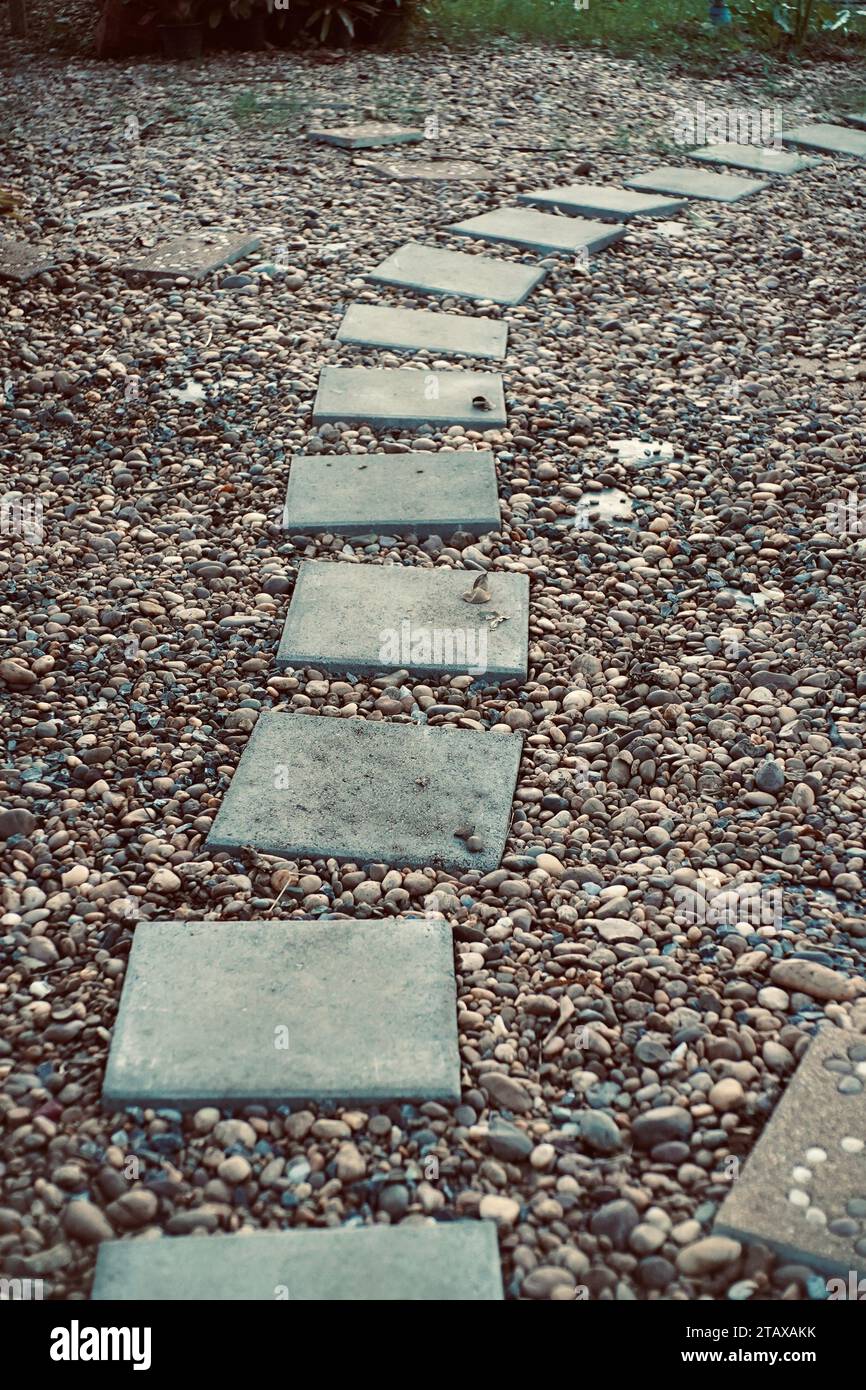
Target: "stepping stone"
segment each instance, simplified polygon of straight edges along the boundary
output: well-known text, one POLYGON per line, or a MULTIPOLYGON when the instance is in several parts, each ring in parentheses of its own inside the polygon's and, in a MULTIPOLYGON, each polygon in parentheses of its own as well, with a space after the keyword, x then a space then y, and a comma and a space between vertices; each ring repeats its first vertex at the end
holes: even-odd
POLYGON ((486 604, 469 603, 462 598, 480 576, 477 570, 434 568, 414 569, 398 565, 366 565, 326 561, 302 561, 276 656, 276 666, 299 670, 310 666, 334 674, 368 674, 400 668, 414 675, 469 674, 495 681, 527 677, 529 583, 526 574, 496 573, 485 577, 484 586, 492 597, 486 604))
POLYGON ((416 310, 355 304, 348 309, 337 333, 337 341, 408 351, 422 350, 476 357, 502 359, 506 354, 508 328, 506 324, 493 319, 416 310))
POLYGON ((592 254, 621 239, 625 234, 625 228, 568 217, 560 217, 526 207, 497 209, 449 226, 447 230, 454 234, 479 238, 493 242, 506 242, 541 252, 557 251, 574 254, 582 250, 592 254))
POLYGON ((673 166, 665 166, 626 180, 626 186, 634 189, 654 191, 699 199, 733 203, 768 186, 767 180, 751 180, 732 175, 701 171, 673 166))
POLYGON ((194 1109, 205 1105, 280 1104, 314 1100, 383 1103, 403 1100, 460 1099, 460 1074, 451 929, 446 922, 393 918, 383 922, 243 921, 143 921, 137 925, 103 1087, 103 1106, 114 1111, 132 1105, 194 1109))
POLYGON ((448 159, 437 160, 433 159, 396 159, 371 162, 364 165, 379 176, 403 182, 462 181, 484 182, 492 180, 494 174, 491 169, 470 160, 448 159))
POLYGON ((843 118, 846 124, 857 128, 861 130, 866 130, 866 113, 849 113, 843 118))
POLYGON ((718 142, 689 152, 690 158, 707 163, 726 165, 770 174, 783 175, 796 173, 820 165, 821 160, 796 155, 772 148, 764 148, 736 142, 718 142))
POLYGON ((546 270, 497 259, 440 249, 411 241, 393 253, 364 278, 374 282, 399 286, 425 293, 463 297, 512 306, 521 304, 545 276, 546 270))
POLYGON ((490 451, 462 451, 389 455, 293 457, 291 463, 283 521, 284 529, 302 534, 335 533, 347 537, 371 534, 438 536, 447 538, 457 530, 477 535, 500 530, 501 522, 495 465, 490 451))
POLYGON ((315 128, 308 131, 309 139, 348 149, 359 149, 419 142, 425 138, 423 129, 408 127, 393 123, 381 122, 368 122, 336 128, 315 128))
POLYGON ((183 236, 160 244, 143 254, 140 260, 122 264, 117 269, 124 274, 134 273, 149 278, 184 277, 194 280, 201 279, 223 265, 233 263, 260 249, 262 243, 258 237, 223 236, 217 239, 183 236))
POLYGON ((628 495, 620 489, 607 487, 596 491, 582 493, 575 505, 575 517, 570 521, 576 530, 590 530, 597 522, 618 523, 630 522, 633 516, 632 502, 628 495))
POLYGON ((0 240, 0 278, 23 283, 37 275, 55 269, 59 263, 58 256, 47 248, 21 241, 0 240))
POLYGON ((846 126, 827 123, 804 124, 781 132, 782 143, 830 154, 866 157, 866 131, 862 131, 846 126))
POLYGON ((489 1221, 465 1221, 426 1224, 266 1232, 243 1235, 188 1236, 110 1241, 100 1244, 92 1296, 94 1301, 279 1301, 456 1301, 471 1303, 504 1299, 495 1224, 489 1221))
POLYGON ((456 370, 435 372, 425 370, 323 367, 321 371, 313 413, 313 423, 364 422, 376 427, 408 428, 430 424, 466 425, 481 429, 501 427, 507 424, 502 379, 499 374, 456 370))
POLYGON ((815 1036, 740 1175, 718 1213, 716 1229, 749 1242, 762 1242, 780 1253, 786 1261, 813 1266, 826 1275, 847 1280, 849 1270, 866 1274, 866 1036, 827 1025, 815 1036))
POLYGON ((556 208, 566 213, 598 218, 603 221, 628 221, 637 216, 663 217, 673 215, 685 205, 682 200, 675 200, 636 192, 610 185, 596 185, 585 183, 575 183, 518 195, 518 202, 556 208))
POLYGON ((321 716, 286 715, 266 709, 258 719, 207 839, 209 849, 251 847, 286 859, 323 858, 404 866, 439 865, 447 871, 477 869, 484 873, 497 868, 503 854, 522 747, 519 736, 321 716), (469 829, 482 848, 468 849, 464 832, 469 829))
POLYGON ((122 216, 152 210, 158 206, 153 200, 139 200, 91 209, 76 214, 79 222, 108 219, 117 216, 122 216))

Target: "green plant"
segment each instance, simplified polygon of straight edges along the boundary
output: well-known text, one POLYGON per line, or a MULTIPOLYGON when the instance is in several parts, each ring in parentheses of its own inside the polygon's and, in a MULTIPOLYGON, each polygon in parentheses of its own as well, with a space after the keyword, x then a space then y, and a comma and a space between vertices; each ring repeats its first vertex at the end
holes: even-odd
POLYGON ((234 20, 248 20, 255 10, 265 8, 258 0, 204 0, 207 12, 207 24, 212 29, 216 29, 228 18, 234 20))
POLYGON ((400 10, 402 0, 313 0, 313 8, 305 22, 305 27, 314 30, 320 43, 339 38, 354 40, 362 28, 372 32, 379 21, 387 17, 393 18, 394 12, 400 10))
POLYGON ((744 0, 739 11, 748 29, 755 35, 785 50, 802 48, 808 40, 817 35, 847 30, 852 22, 852 12, 846 8, 841 9, 825 0, 744 0))

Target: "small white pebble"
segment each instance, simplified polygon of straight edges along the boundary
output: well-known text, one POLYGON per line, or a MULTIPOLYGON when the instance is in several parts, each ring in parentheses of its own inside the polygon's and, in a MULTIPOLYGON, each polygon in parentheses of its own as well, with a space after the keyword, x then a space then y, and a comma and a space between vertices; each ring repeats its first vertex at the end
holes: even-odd
POLYGON ((792 1177, 794 1181, 802 1186, 810 1181, 813 1175, 811 1170, 805 1167, 800 1166, 792 1168, 792 1177))
POLYGON ((827 1152, 820 1147, 813 1147, 806 1151, 805 1156, 807 1163, 811 1165, 818 1164, 827 1160, 827 1152))
POLYGON ((812 1206, 806 1213, 806 1221, 816 1225, 825 1225, 827 1220, 826 1214, 819 1208, 812 1206))
POLYGON ((852 1154, 857 1154, 862 1152, 866 1146, 864 1140, 851 1136, 846 1136, 841 1141, 841 1147, 844 1152, 852 1154))
POLYGON ((804 1191, 795 1188, 790 1190, 788 1194, 788 1199, 790 1203, 798 1207, 804 1208, 809 1206, 810 1200, 809 1195, 804 1191))

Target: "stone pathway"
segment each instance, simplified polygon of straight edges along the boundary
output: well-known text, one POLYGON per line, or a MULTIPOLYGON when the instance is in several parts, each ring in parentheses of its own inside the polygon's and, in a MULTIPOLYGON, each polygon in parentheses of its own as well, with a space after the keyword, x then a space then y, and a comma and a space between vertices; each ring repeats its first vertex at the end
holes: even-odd
POLYGON ((9 280, 22 284, 41 273, 55 269, 58 263, 58 257, 48 248, 43 248, 26 242, 0 239, 0 279, 9 280))
MULTIPOLYGON (((503 853, 521 753, 522 738, 469 730, 289 715, 267 710, 260 714, 206 842, 211 849, 249 847, 284 858, 328 857, 360 863, 398 866, 435 864, 449 871, 476 869, 483 873, 497 868, 503 853)), ((386 688, 382 713, 403 709, 401 690, 386 688)))
POLYGON ((224 922, 143 922, 136 928, 122 1003, 114 1031, 104 1085, 104 1100, 115 1109, 130 1105, 196 1110, 203 1106, 280 1105, 314 1100, 382 1104, 403 1100, 459 1101, 460 1088, 451 933, 447 922, 391 919, 363 923, 286 921, 224 922))
POLYGON ((419 427, 433 423, 460 424, 475 428, 494 428, 507 423, 502 378, 497 374, 454 370, 434 373, 411 369, 391 369, 327 367, 322 370, 313 411, 313 424, 344 422, 364 423, 377 427, 419 427))
POLYGON ((473 588, 477 573, 459 569, 411 569, 395 566, 360 566, 354 563, 313 560, 301 562, 276 658, 277 666, 299 669, 311 667, 335 674, 373 674, 394 663, 411 675, 471 675, 488 683, 511 679, 526 680, 529 582, 525 574, 482 575, 485 603, 473 601, 482 590, 473 588))
POLYGON ((771 148, 763 148, 726 142, 721 142, 707 148, 691 152, 690 157, 705 163, 718 164, 777 175, 790 175, 819 165, 819 160, 771 148))
POLYGON ((337 340, 344 343, 411 351, 425 350, 443 354, 501 359, 506 356, 508 329, 505 323, 489 318, 369 305, 352 305, 346 312, 337 333, 337 340))
POLYGON ((259 237, 202 237, 180 237, 157 245, 137 260, 121 264, 118 268, 122 274, 133 274, 147 278, 170 278, 185 277, 191 280, 198 280, 212 273, 222 265, 231 264, 252 254, 262 246, 259 237))
POLYGON ((796 127, 782 132, 781 138, 784 143, 808 150, 813 150, 832 155, 850 155, 866 158, 866 132, 844 126, 825 123, 818 123, 796 127))
POLYGON ((866 1037, 827 1025, 816 1035, 738 1179, 717 1215, 716 1230, 752 1241, 759 1240, 789 1259, 809 1264, 829 1276, 848 1280, 849 1270, 866 1277, 866 1037))
POLYGON ((493 454, 487 450, 431 453, 371 454, 358 457, 335 455, 293 457, 290 469, 283 523, 289 532, 307 535, 332 532, 348 537, 386 534, 448 537, 459 530, 476 536, 499 529, 501 519, 493 454))
POLYGON ((308 137, 313 140, 349 149, 361 149, 421 142, 424 138, 424 130, 385 122, 367 122, 351 126, 334 128, 311 128, 308 132, 308 137))
POLYGON ((219 1237, 219 1258, 215 1258, 214 1242, 192 1236, 161 1240, 109 1242, 100 1246, 93 1296, 94 1300, 297 1301, 501 1301, 503 1294, 495 1228, 491 1223, 458 1221, 427 1226, 377 1226, 348 1230, 293 1230, 289 1232, 219 1237))
MULTIPOLYGON (((383 722, 261 711, 208 837, 209 849, 252 849, 286 859, 335 857, 371 867, 356 902, 389 903, 388 865, 496 872, 503 856, 523 741, 508 725, 486 732, 469 727, 462 705, 418 709, 405 683, 411 674, 448 672, 491 684, 528 675, 529 583, 525 574, 313 561, 300 567, 275 664, 345 674, 391 672, 378 703, 383 722), (435 712, 464 728, 424 727, 435 712), (406 712, 413 724, 390 724, 386 716, 406 712)), ((460 1080, 450 928, 438 908, 425 905, 428 920, 185 922, 141 923, 135 937, 105 1082, 105 1104, 175 1107, 420 1099, 458 1101, 460 1080)), ((94 1298, 274 1298, 279 1288, 300 1299, 498 1299, 502 1297, 494 1224, 484 1221, 235 1237, 115 1242, 101 1245, 94 1298)), ((832 1028, 816 1039, 719 1219, 719 1229, 765 1239, 830 1271, 866 1255, 866 1184, 863 1153, 865 1047, 832 1028)), ((295 458, 290 471, 284 522, 290 534, 478 533, 500 525, 493 458, 483 451, 295 458)), ((546 251, 594 253, 621 239, 631 218, 669 216, 691 198, 734 202, 763 191, 768 181, 668 166, 626 180, 626 187, 570 184, 520 195, 521 207, 493 209, 449 226, 446 232, 546 251)), ((485 429, 506 423, 503 379, 493 372, 325 367, 320 376, 313 421, 423 427, 437 422, 485 429)), ((509 306, 520 305, 544 278, 545 268, 409 242, 367 274, 370 282, 509 306)), ((508 326, 496 319, 354 304, 337 330, 340 343, 505 358, 508 326)), ((257 238, 224 243, 175 241, 124 267, 139 274, 201 276, 258 248, 257 238)), ((777 173, 796 173, 817 161, 771 152, 711 147, 690 153, 694 159, 777 173)), ((865 153, 866 137, 848 127, 815 126, 785 133, 786 143, 833 152, 865 153)), ((353 148, 418 140, 421 131, 379 128, 311 131, 314 138, 353 148)), ((479 1081, 513 1113, 531 1108, 525 1089, 493 1070, 479 1081)), ((602 941, 622 943, 641 937, 639 926, 601 910, 596 924, 602 941)), ((617 518, 631 513, 626 494, 612 489, 580 501, 617 518)), ((348 1125, 336 1168, 357 1162, 348 1125)), ((428 879, 415 875, 419 911, 428 879)))
POLYGON ((585 183, 573 183, 518 195, 518 202, 554 208, 559 211, 607 221, 626 222, 638 216, 671 217, 685 206, 684 200, 666 198, 609 185, 596 185, 585 183))
POLYGON ((514 263, 427 246, 419 243, 409 243, 388 257, 366 276, 371 282, 402 287, 423 293, 462 297, 510 306, 520 305, 544 277, 545 271, 514 263))
POLYGON ((621 239, 625 234, 624 228, 568 217, 562 217, 528 208, 501 208, 450 226, 448 230, 453 234, 482 239, 486 241, 508 243, 544 253, 551 251, 575 254, 582 251, 593 254, 621 239))
POLYGON ((767 187, 767 180, 752 180, 733 175, 711 173, 673 166, 663 166, 646 173, 635 176, 625 181, 628 188, 677 195, 684 195, 691 198, 732 203, 753 195, 767 187))

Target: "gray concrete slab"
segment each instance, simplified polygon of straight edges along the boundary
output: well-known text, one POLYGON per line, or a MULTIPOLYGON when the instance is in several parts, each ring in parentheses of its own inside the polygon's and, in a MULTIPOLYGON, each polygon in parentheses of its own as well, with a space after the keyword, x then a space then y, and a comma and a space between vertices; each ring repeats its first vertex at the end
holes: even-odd
POLYGON ((117 268, 121 274, 134 273, 148 278, 185 277, 194 280, 203 278, 221 266, 233 263, 260 249, 261 241, 258 237, 227 235, 209 237, 202 236, 182 236, 160 244, 143 253, 138 260, 121 263, 117 268))
POLYGON ((103 1242, 99 1248, 92 1297, 94 1301, 321 1301, 458 1301, 463 1302, 502 1301, 503 1291, 496 1228, 490 1221, 456 1221, 431 1224, 262 1232, 246 1235, 183 1236, 103 1242))
POLYGON ((439 353, 495 359, 502 359, 506 356, 508 328, 505 323, 494 319, 374 305, 353 304, 347 310, 337 334, 337 341, 407 351, 427 350, 439 353))
POLYGON ((737 176, 673 166, 664 166, 624 181, 627 187, 640 190, 654 191, 692 198, 730 203, 736 202, 767 187, 767 180, 747 179, 737 176))
POLYGON ((494 178, 493 170, 471 160, 449 159, 399 159, 373 161, 364 166, 378 176, 402 182, 429 182, 446 181, 469 182, 488 182, 494 178))
POLYGON ((518 736, 334 717, 293 715, 264 710, 259 717, 207 839, 209 849, 249 846, 287 859, 329 857, 361 863, 382 862, 395 866, 438 865, 449 871, 473 868, 486 872, 498 867, 504 849, 522 747, 518 736), (459 831, 469 830, 482 847, 470 849, 459 831))
POLYGON ((520 305, 545 276, 545 270, 502 260, 446 250, 411 241, 392 254, 364 278, 374 282, 400 286, 425 293, 462 297, 508 305, 520 305))
POLYGON ((309 129, 308 136, 312 140, 350 149, 360 149, 420 142, 425 138, 423 129, 404 126, 395 123, 370 121, 341 127, 325 128, 319 127, 309 129))
POLYGON ((383 1102, 460 1098, 460 1075, 451 930, 445 922, 389 918, 385 921, 145 921, 137 925, 103 1086, 103 1105, 112 1111, 131 1105, 194 1109, 204 1105, 277 1104, 307 1101, 383 1102))
POLYGON ((44 247, 22 241, 0 240, 0 279, 23 283, 41 273, 55 269, 60 261, 57 254, 44 247))
POLYGON ((325 367, 321 371, 313 412, 313 423, 364 422, 376 427, 412 428, 431 424, 465 425, 479 429, 497 428, 507 424, 502 378, 498 373, 455 370, 443 371, 392 368, 388 369, 325 367))
POLYGON ((690 158, 706 163, 740 168, 769 174, 788 175, 803 171, 820 165, 821 161, 815 158, 799 156, 783 150, 778 150, 772 147, 761 147, 735 142, 717 142, 688 152, 690 158))
POLYGON ((478 578, 478 570, 355 564, 351 562, 313 560, 301 562, 276 657, 276 666, 297 669, 311 667, 335 674, 367 674, 402 668, 415 675, 470 674, 493 681, 527 677, 529 585, 526 574, 496 573, 488 575, 483 586, 491 599, 483 604, 463 600, 478 578))
POLYGON ((826 1276, 847 1279, 850 1270, 866 1275, 866 1036, 827 1025, 814 1038, 740 1175, 718 1212, 716 1229, 746 1241, 765 1243, 788 1260, 814 1267, 826 1276))
POLYGON ((428 536, 434 534, 447 538, 457 530, 476 535, 499 530, 501 523, 495 465, 491 451, 464 451, 386 455, 294 457, 291 463, 283 521, 286 530, 306 535, 332 532, 345 536, 375 534, 428 536))
POLYGON ((597 185, 586 183, 575 183, 518 194, 518 202, 542 207, 555 208, 565 213, 576 214, 605 221, 626 222, 637 216, 664 217, 672 216, 684 206, 683 200, 639 193, 612 185, 597 185))
POLYGON ((574 254, 583 250, 592 255, 626 236, 624 227, 570 217, 560 217, 528 207, 496 209, 450 226, 446 229, 454 234, 477 238, 488 241, 512 244, 545 253, 553 251, 574 254))
POLYGON ((862 130, 866 130, 866 112, 862 113, 849 113, 843 119, 845 123, 858 129, 862 130))
POLYGON ((821 152, 832 155, 848 155, 866 157, 866 131, 861 131, 848 126, 825 123, 817 123, 798 126, 781 132, 781 138, 784 144, 821 152))
POLYGON ((76 217, 79 222, 106 220, 116 217, 152 211, 159 206, 154 200, 136 200, 122 203, 93 208, 77 213, 76 217))

